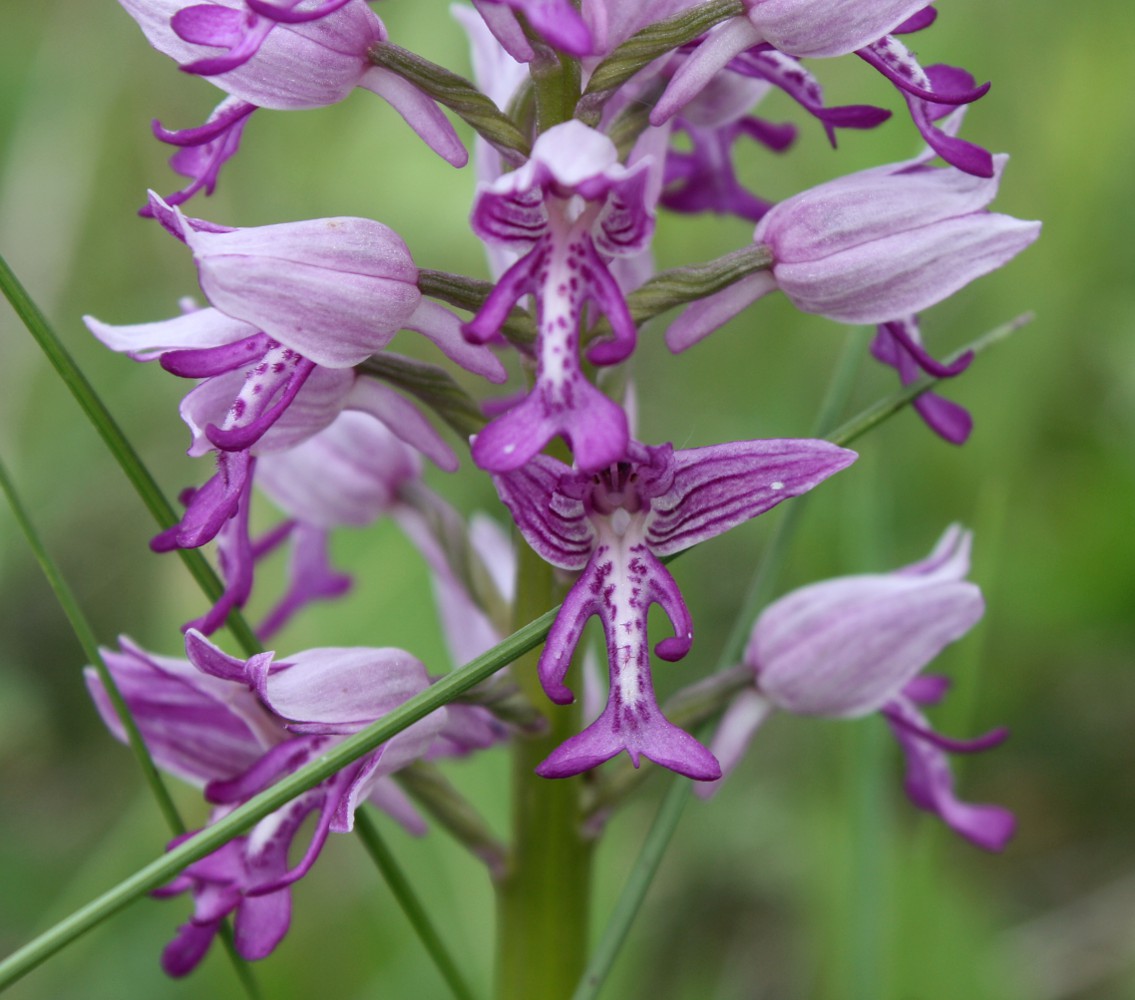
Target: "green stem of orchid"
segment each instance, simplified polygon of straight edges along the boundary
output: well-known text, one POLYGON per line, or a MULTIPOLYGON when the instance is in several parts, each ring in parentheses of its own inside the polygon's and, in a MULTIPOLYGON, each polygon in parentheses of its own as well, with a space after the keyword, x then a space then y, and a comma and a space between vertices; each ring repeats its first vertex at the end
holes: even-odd
MULTIPOLYGON (((580 779, 548 780, 535 775, 535 767, 562 742, 579 730, 579 704, 549 709, 549 729, 535 737, 516 736, 512 749, 512 821, 513 847, 509 867, 497 883, 498 919, 496 1000, 566 1000, 583 969, 586 957, 590 893, 591 843, 582 835, 580 779)), ((515 617, 522 622, 560 599, 553 569, 521 542, 515 617)), ((537 676, 538 648, 513 662, 513 679, 537 704, 546 703, 537 676)))

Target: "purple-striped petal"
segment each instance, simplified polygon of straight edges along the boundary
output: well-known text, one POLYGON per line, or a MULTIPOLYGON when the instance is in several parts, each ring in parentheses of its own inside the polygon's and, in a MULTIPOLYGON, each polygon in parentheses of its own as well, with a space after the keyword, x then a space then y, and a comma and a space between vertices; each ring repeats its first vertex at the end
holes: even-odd
POLYGON ((675 452, 674 480, 669 492, 653 499, 646 536, 652 552, 659 556, 670 555, 717 535, 774 507, 783 500, 807 492, 827 478, 851 464, 857 456, 853 452, 819 440, 772 440, 741 442, 675 452))

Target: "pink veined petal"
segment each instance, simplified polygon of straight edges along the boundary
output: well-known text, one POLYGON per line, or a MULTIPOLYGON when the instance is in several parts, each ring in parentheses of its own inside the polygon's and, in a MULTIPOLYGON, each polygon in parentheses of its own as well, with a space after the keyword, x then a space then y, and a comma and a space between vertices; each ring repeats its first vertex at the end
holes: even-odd
POLYGON ((287 887, 273 892, 258 896, 246 896, 238 907, 234 928, 234 944, 239 955, 246 960, 253 961, 267 957, 285 936, 290 925, 291 913, 291 893, 287 887))
POLYGON ((343 408, 367 413, 380 421, 401 440, 419 450, 444 471, 455 471, 459 464, 456 454, 415 405, 387 386, 372 378, 361 376, 356 380, 343 408))
POLYGON ((307 763, 317 754, 325 743, 314 739, 299 739, 293 738, 272 746, 244 772, 230 779, 211 781, 205 788, 205 800, 215 804, 239 804, 268 787, 281 777, 293 772, 307 763))
POLYGON ((557 48, 575 57, 583 57, 592 54, 594 47, 590 32, 579 12, 568 0, 512 0, 520 6, 529 22, 538 34, 557 48))
POLYGON ((495 384, 503 384, 509 378, 506 369, 488 347, 468 342, 463 333, 463 325, 460 319, 446 308, 430 300, 422 299, 414 311, 405 321, 405 327, 420 333, 436 345, 448 358, 467 370, 482 377, 495 384))
POLYGON ((250 504, 246 502, 239 507, 236 516, 225 522, 216 536, 216 551, 224 586, 221 596, 204 615, 182 625, 183 632, 193 627, 206 635, 211 634, 221 627, 233 609, 243 607, 250 596, 253 582, 253 559, 249 528, 250 504))
POLYGON ((781 51, 795 56, 816 58, 846 55, 888 34, 927 6, 925 0, 764 0, 745 0, 749 18, 760 36, 781 51))
POLYGON ((571 406, 565 407, 557 401, 548 402, 538 385, 522 402, 491 422, 474 440, 472 454, 477 466, 495 473, 507 473, 523 466, 557 435, 563 436, 570 446, 577 465, 586 470, 601 469, 618 460, 624 453, 629 436, 625 413, 620 407, 580 376, 574 387, 574 398, 571 406))
POLYGON ((561 569, 581 570, 588 564, 595 541, 594 530, 586 517, 582 503, 554 497, 561 478, 570 472, 569 468, 555 459, 540 455, 519 469, 493 477, 493 482, 502 501, 508 508, 518 528, 525 539, 541 557, 561 569))
POLYGON ((370 66, 360 79, 358 85, 384 98, 430 148, 453 166, 460 168, 468 163, 468 153, 447 117, 433 100, 402 77, 383 67, 370 66))
POLYGON ((330 563, 329 546, 329 532, 301 522, 292 533, 292 550, 288 572, 289 588, 257 628, 257 636, 262 643, 266 642, 288 623, 295 614, 314 601, 332 599, 341 596, 350 590, 354 579, 349 575, 335 571, 330 563))
POLYGON ((705 782, 695 787, 695 794, 706 800, 717 792, 723 779, 735 768, 750 744, 757 730, 772 711, 773 705, 756 691, 751 689, 741 692, 731 703, 722 717, 709 748, 719 762, 722 772, 722 779, 712 782, 705 782))
POLYGON ((721 777, 721 769, 713 754, 691 735, 668 721, 659 711, 646 719, 621 716, 617 705, 610 700, 600 717, 582 732, 570 738, 548 756, 536 769, 536 773, 547 778, 570 777, 595 767, 625 750, 635 766, 639 766, 640 757, 645 757, 659 765, 699 781, 712 781, 721 777))
POLYGON ((281 23, 299 24, 327 17, 354 0, 327 0, 318 6, 299 9, 298 0, 293 0, 290 6, 259 0, 245 0, 247 7, 255 13, 281 23))
POLYGON ((386 345, 418 306, 417 270, 403 241, 392 229, 372 220, 353 218, 329 218, 213 233, 186 226, 186 241, 194 252, 203 291, 214 306, 257 327, 317 364, 340 368, 353 366, 386 345))
POLYGON ((473 0, 473 5, 481 16, 491 32, 508 54, 515 60, 522 63, 527 62, 534 58, 535 53, 512 9, 500 0, 473 0))
POLYGON ((196 548, 213 539, 226 520, 236 515, 241 504, 248 502, 254 459, 246 452, 220 452, 217 456, 217 473, 203 485, 190 493, 184 515, 178 524, 160 533, 151 540, 151 549, 156 552, 170 551, 175 548, 196 548))
POLYGON ((106 346, 112 350, 125 353, 136 361, 151 361, 171 350, 197 350, 221 347, 245 340, 260 333, 256 327, 227 315, 214 308, 203 308, 163 321, 131 325, 115 325, 107 324, 91 316, 84 316, 83 321, 91 332, 106 346))
POLYGON ((601 614, 604 608, 601 592, 604 581, 601 568, 593 557, 566 597, 547 638, 538 666, 541 684, 549 698, 557 704, 569 704, 574 701, 574 694, 563 682, 584 627, 591 616, 601 614))
POLYGON ((180 978, 189 974, 203 960, 209 949, 220 924, 219 920, 207 923, 198 923, 191 920, 180 926, 174 938, 162 951, 161 962, 163 971, 172 978, 180 978))
MULTIPOLYGON (((936 814, 956 832, 978 846, 990 851, 1001 851, 1015 832, 1016 822, 1011 811, 996 805, 974 805, 960 801, 955 797, 953 776, 945 753, 930 742, 913 734, 907 729, 892 723, 892 729, 907 757, 906 792, 916 806, 936 814)), ((912 704, 900 698, 891 703, 889 709, 920 728, 929 729, 928 723, 912 704)))
POLYGON ((304 651, 274 665, 267 675, 262 696, 272 710, 286 719, 308 723, 322 723, 350 730, 376 720, 429 685, 424 666, 407 652, 394 648, 321 648, 304 651))
POLYGON ((656 127, 662 125, 698 95, 721 70, 738 54, 765 41, 761 33, 746 17, 734 17, 713 29, 674 74, 661 97, 650 114, 650 124, 656 127))
MULTIPOLYGON (((894 236, 930 228, 935 224, 978 213, 995 197, 1007 156, 997 156, 995 177, 979 178, 955 169, 938 169, 920 166, 895 172, 895 168, 865 170, 812 188, 776 205, 757 225, 753 241, 768 243, 773 250, 778 271, 781 264, 813 262, 894 236)), ((888 319, 904 314, 895 311, 888 319)))
POLYGON ((826 602, 818 591, 804 595, 805 600, 775 602, 760 617, 745 659, 756 668, 760 690, 778 706, 794 713, 849 718, 872 713, 894 698, 944 648, 970 631, 983 615, 984 605, 979 587, 966 581, 926 581, 913 577, 885 574, 872 577, 846 578, 840 586, 826 589, 826 602))
POLYGON ((777 264, 774 270, 778 285, 799 309, 846 323, 880 324, 893 316, 919 312, 954 293, 973 280, 1000 267, 1030 245, 1039 236, 1040 224, 993 213, 974 213, 861 244, 820 260, 777 264))
POLYGON ((776 282, 771 271, 761 271, 741 279, 724 289, 688 306, 669 327, 665 336, 667 345, 672 352, 679 353, 694 345, 741 313, 746 308, 768 293, 776 290, 776 282))
POLYGON ((421 477, 421 463, 417 452, 398 438, 386 425, 367 414, 348 410, 341 413, 328 428, 293 448, 260 456, 257 469, 257 486, 291 517, 311 527, 326 531, 341 526, 365 526, 397 507, 402 486, 421 477))
POLYGON ((675 452, 675 471, 673 485, 667 493, 653 499, 647 526, 647 543, 657 557, 673 554, 725 531, 776 506, 782 500, 805 493, 830 476, 852 464, 857 454, 821 440, 772 439, 728 444, 675 452))
POLYGON ((381 746, 378 751, 364 758, 335 807, 330 829, 334 832, 352 832, 355 811, 372 793, 375 787, 386 777, 427 754, 431 745, 442 730, 446 717, 446 710, 441 708, 415 723, 381 746))

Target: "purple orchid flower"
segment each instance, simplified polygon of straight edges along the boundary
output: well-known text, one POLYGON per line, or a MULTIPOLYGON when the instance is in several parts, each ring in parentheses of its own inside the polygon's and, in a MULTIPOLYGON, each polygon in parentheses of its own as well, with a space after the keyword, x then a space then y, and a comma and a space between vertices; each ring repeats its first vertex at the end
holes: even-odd
POLYGON ((646 615, 651 604, 659 604, 670 618, 675 635, 658 643, 654 650, 662 660, 677 661, 686 655, 692 642, 692 622, 681 593, 661 559, 718 535, 790 498, 806 492, 856 459, 855 453, 820 440, 771 440, 734 443, 683 451, 631 443, 624 459, 597 473, 570 468, 547 456, 537 456, 521 469, 494 477, 494 484, 526 540, 541 557, 560 569, 583 572, 569 592, 547 640, 538 667, 543 688, 554 703, 569 704, 574 697, 563 681, 585 623, 594 614, 602 620, 608 648, 610 687, 606 708, 595 722, 560 746, 536 770, 545 777, 565 777, 585 771, 626 750, 637 767, 641 755, 696 780, 714 780, 720 773, 717 761, 697 740, 665 719, 655 701, 650 670, 646 615))
POLYGON ((581 57, 591 54, 594 47, 590 30, 578 11, 569 0, 473 0, 473 4, 504 49, 518 62, 528 62, 535 58, 535 52, 516 15, 521 14, 533 31, 554 47, 572 56, 581 57))
MULTIPOLYGON (((319 756, 343 736, 366 726, 429 685, 424 667, 406 652, 393 649, 314 649, 277 663, 270 652, 242 661, 228 656, 194 631, 186 635, 187 660, 155 656, 123 639, 120 653, 104 649, 103 656, 136 721, 157 766, 198 786, 216 807, 209 821, 216 821, 261 790, 319 756)), ((286 933, 290 920, 290 886, 311 869, 329 833, 350 831, 356 808, 366 799, 383 808, 415 835, 426 832, 422 820, 388 775, 429 753, 448 725, 444 710, 414 724, 372 752, 258 822, 251 830, 194 864, 155 896, 193 892, 195 912, 162 954, 163 967, 173 977, 188 974, 204 956, 223 918, 234 912, 236 949, 245 959, 260 959, 272 951, 286 933), (288 855, 305 819, 315 812, 319 819, 299 862, 290 865, 288 855)), ((85 672, 88 688, 104 722, 121 741, 126 736, 97 673, 89 666, 85 672)))
MULTIPOLYGON (((873 356, 882 363, 896 369, 904 386, 916 381, 923 372, 943 378, 953 377, 966 370, 973 359, 973 352, 968 352, 951 365, 944 365, 930 356, 922 346, 917 316, 912 316, 880 324, 870 349, 873 356)), ((970 413, 963 407, 928 390, 918 396, 912 404, 930 429, 947 442, 958 445, 965 444, 972 430, 973 422, 970 413)))
POLYGON ((869 128, 889 115, 868 105, 824 110, 818 103, 818 84, 798 65, 799 58, 827 58, 856 53, 897 87, 908 105, 913 121, 930 146, 950 164, 975 176, 992 177, 993 157, 983 148, 937 130, 933 124, 956 107, 980 99, 990 85, 975 86, 972 77, 962 69, 941 65, 923 69, 914 56, 894 35, 922 30, 935 20, 935 11, 919 0, 835 0, 745 0, 746 14, 726 20, 709 33, 678 68, 652 112, 651 123, 658 126, 668 120, 725 69, 766 78, 782 88, 824 121, 832 138, 831 126, 869 128))
POLYGON ((472 452, 477 465, 492 472, 508 472, 521 466, 558 434, 568 440, 580 468, 600 469, 621 458, 629 436, 624 412, 584 378, 578 359, 581 314, 585 303, 591 299, 611 322, 613 338, 590 346, 586 357, 596 365, 611 365, 626 359, 635 347, 636 329, 619 286, 607 266, 611 257, 630 257, 644 249, 653 231, 652 197, 648 192, 650 163, 645 159, 628 168, 618 163, 615 145, 604 135, 573 120, 547 130, 536 141, 529 162, 479 191, 472 212, 472 228, 483 239, 525 252, 503 275, 481 309, 465 327, 466 338, 481 344, 496 336, 511 307, 530 293, 537 299, 538 341, 535 385, 524 401, 490 423, 475 439, 472 452))
MULTIPOLYGON (((434 101, 392 72, 371 64, 367 52, 374 43, 389 38, 383 23, 363 0, 270 0, 119 0, 155 49, 174 59, 185 71, 202 75, 237 100, 251 106, 283 110, 315 108, 339 102, 358 86, 373 91, 389 103, 433 150, 455 166, 464 166, 468 155, 450 122, 434 101)), ((235 147, 222 156, 216 149, 210 151, 213 183, 220 164, 235 152, 235 147)), ((184 157, 175 169, 192 166, 204 185, 209 169, 184 157)), ((184 141, 194 139, 191 129, 184 141)))
MULTIPOLYGON (((187 508, 181 523, 154 538, 155 551, 197 547, 213 539, 234 518, 246 519, 256 454, 290 449, 330 425, 344 409, 360 410, 379 420, 446 470, 457 468, 456 456, 417 408, 377 380, 359 375, 352 367, 387 344, 400 328, 422 332, 462 367, 500 383, 508 376, 489 349, 466 343, 456 316, 419 294, 416 267, 400 236, 376 221, 350 218, 327 219, 246 229, 229 229, 188 217, 153 195, 151 205, 164 226, 193 250, 201 285, 212 306, 164 322, 118 327, 86 317, 87 325, 104 344, 142 361, 158 359, 165 369, 181 377, 204 379, 182 402, 181 414, 193 433, 192 456, 217 452, 217 473, 205 485, 182 496, 187 508)), ((221 562, 231 586, 222 601, 198 624, 208 632, 218 627, 230 607, 242 604, 251 585, 252 554, 246 526, 236 522, 222 540, 221 562)))
POLYGON ((989 212, 985 208, 995 195, 1007 157, 998 156, 993 177, 982 178, 951 168, 930 168, 919 160, 868 170, 823 184, 779 203, 761 219, 754 232, 754 242, 766 244, 774 258, 772 269, 754 274, 688 307, 667 331, 667 343, 676 353, 699 341, 761 297, 779 287, 799 309, 846 323, 882 323, 923 310, 1009 261, 1037 238, 1041 224, 989 212))
POLYGON ((906 792, 918 807, 937 814, 949 827, 979 846, 994 851, 1002 849, 1015 829, 1013 814, 996 805, 969 805, 955 798, 946 752, 979 752, 1002 743, 1008 732, 1000 728, 972 741, 951 740, 935 733, 917 706, 937 703, 949 687, 946 678, 919 674, 943 648, 966 634, 983 615, 984 605, 979 588, 967 580, 971 535, 955 525, 948 529, 928 558, 890 573, 837 578, 796 590, 767 607, 755 623, 743 661, 754 671, 755 687, 741 694, 726 712, 712 745, 726 774, 737 762, 757 729, 773 708, 798 714, 837 718, 857 718, 877 712, 887 719, 907 758, 906 792))

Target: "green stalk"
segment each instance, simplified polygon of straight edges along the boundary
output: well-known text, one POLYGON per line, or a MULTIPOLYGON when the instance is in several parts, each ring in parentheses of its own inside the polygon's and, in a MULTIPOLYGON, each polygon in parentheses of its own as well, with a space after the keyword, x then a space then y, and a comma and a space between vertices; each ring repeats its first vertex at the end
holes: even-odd
POLYGON ((36 530, 9 476, 2 460, 0 460, 0 486, 23 533, 53 593, 88 661, 94 666, 124 729, 128 745, 134 754, 144 778, 173 836, 181 835, 187 829, 161 776, 158 771, 128 706, 103 658, 93 631, 74 595, 36 530))
MULTIPOLYGON (((559 745, 579 730, 579 704, 551 709, 547 732, 535 737, 518 736, 512 744, 512 820, 513 848, 510 867, 497 883, 497 1000, 565 1000, 583 968, 586 956, 590 897, 591 843, 582 835, 580 778, 549 780, 536 776, 535 767, 559 745)), ((522 542, 518 571, 515 619, 525 621, 560 599, 553 569, 522 542)), ((513 680, 539 705, 538 649, 513 662, 513 680)))

